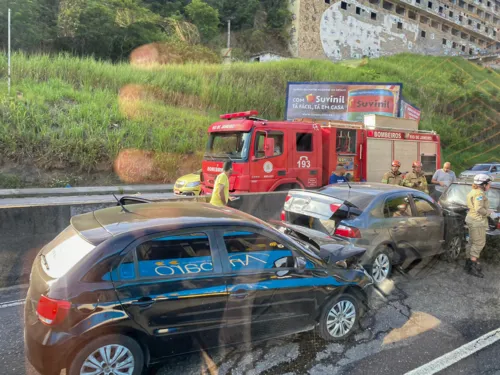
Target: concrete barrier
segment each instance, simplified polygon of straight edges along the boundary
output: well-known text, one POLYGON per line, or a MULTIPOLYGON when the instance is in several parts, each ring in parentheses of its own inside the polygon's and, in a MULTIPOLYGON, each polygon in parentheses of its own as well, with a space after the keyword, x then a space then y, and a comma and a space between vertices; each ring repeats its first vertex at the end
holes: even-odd
MULTIPOLYGON (((27 283, 33 260, 40 249, 60 233, 68 225, 72 216, 117 205, 111 196, 108 202, 94 202, 26 207, 9 207, 0 209, 0 287, 4 287, 19 284, 27 283)), ((266 221, 279 218, 287 192, 272 192, 274 193, 243 194, 239 200, 230 203, 231 206, 266 221)), ((160 200, 163 201, 207 201, 209 197, 174 197, 160 200)))

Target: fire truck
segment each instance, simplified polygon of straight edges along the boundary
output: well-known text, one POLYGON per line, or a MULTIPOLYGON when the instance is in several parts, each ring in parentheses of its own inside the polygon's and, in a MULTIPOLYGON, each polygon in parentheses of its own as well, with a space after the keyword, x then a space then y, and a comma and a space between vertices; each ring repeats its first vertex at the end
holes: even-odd
POLYGON ((212 124, 208 130, 208 141, 202 164, 201 180, 203 193, 208 194, 212 192, 217 175, 223 171, 223 163, 228 160, 233 161, 233 173, 229 180, 231 193, 279 191, 294 188, 314 189, 328 184, 329 177, 339 163, 344 165, 352 181, 380 182, 384 173, 389 170, 393 159, 401 160, 403 173, 410 171, 413 160, 421 160, 425 173, 431 176, 440 165, 440 138, 435 132, 419 130, 417 121, 378 115, 366 115, 363 123, 359 122, 329 121, 309 119, 302 119, 294 121, 269 121, 258 117, 257 110, 220 115, 221 120, 212 124))

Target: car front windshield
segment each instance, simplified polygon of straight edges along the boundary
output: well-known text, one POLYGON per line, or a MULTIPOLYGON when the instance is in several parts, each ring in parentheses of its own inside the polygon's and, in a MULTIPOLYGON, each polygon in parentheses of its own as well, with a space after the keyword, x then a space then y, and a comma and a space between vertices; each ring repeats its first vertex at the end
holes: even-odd
POLYGON ((246 160, 248 157, 248 153, 251 136, 251 132, 220 132, 216 133, 211 133, 207 146, 205 156, 216 158, 227 158, 232 160, 236 159, 241 160, 246 160))
MULTIPOLYGON (((471 185, 466 185, 452 184, 446 193, 445 198, 447 202, 465 206, 467 206, 467 196, 471 190, 471 185)), ((496 211, 500 211, 500 189, 492 188, 486 193, 490 204, 490 208, 496 211)))
POLYGON ((472 170, 470 171, 489 171, 490 167, 490 165, 482 164, 478 164, 480 165, 476 165, 470 169, 472 170))

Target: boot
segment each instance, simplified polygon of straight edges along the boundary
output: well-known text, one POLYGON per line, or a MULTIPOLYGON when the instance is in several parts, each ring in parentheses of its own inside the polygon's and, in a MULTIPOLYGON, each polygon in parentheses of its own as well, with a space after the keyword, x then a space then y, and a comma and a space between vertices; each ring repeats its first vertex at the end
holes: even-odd
POLYGON ((479 270, 476 262, 470 262, 472 263, 469 270, 468 271, 469 274, 476 277, 483 278, 484 278, 484 276, 480 270, 479 270))
POLYGON ((470 259, 466 259, 465 265, 464 266, 464 270, 468 272, 470 271, 472 265, 472 261, 470 259))

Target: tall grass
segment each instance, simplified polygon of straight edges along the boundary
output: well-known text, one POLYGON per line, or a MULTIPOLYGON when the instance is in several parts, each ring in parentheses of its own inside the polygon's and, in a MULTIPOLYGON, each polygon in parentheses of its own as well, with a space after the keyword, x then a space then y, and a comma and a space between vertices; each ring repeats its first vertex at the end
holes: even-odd
MULTIPOLYGON (((460 168, 479 162, 497 158, 500 137, 495 137, 495 129, 490 121, 498 121, 500 78, 498 73, 477 67, 459 58, 452 59, 404 54, 370 61, 366 65, 354 68, 326 61, 292 60, 264 64, 200 65, 194 64, 167 66, 151 69, 141 69, 125 64, 112 64, 88 58, 80 59, 63 54, 56 56, 38 55, 28 56, 18 53, 13 55, 13 94, 9 99, 4 82, 0 86, 0 155, 23 162, 33 161, 45 168, 59 166, 91 171, 104 162, 110 165, 121 150, 128 147, 172 154, 197 152, 203 149, 208 125, 217 119, 217 113, 255 109, 260 110, 261 116, 273 119, 284 118, 286 87, 287 81, 321 81, 402 82, 404 95, 423 111, 422 128, 438 130, 442 138, 445 156, 460 168)), ((0 76, 6 76, 6 63, 2 60, 0 64, 0 76)))

